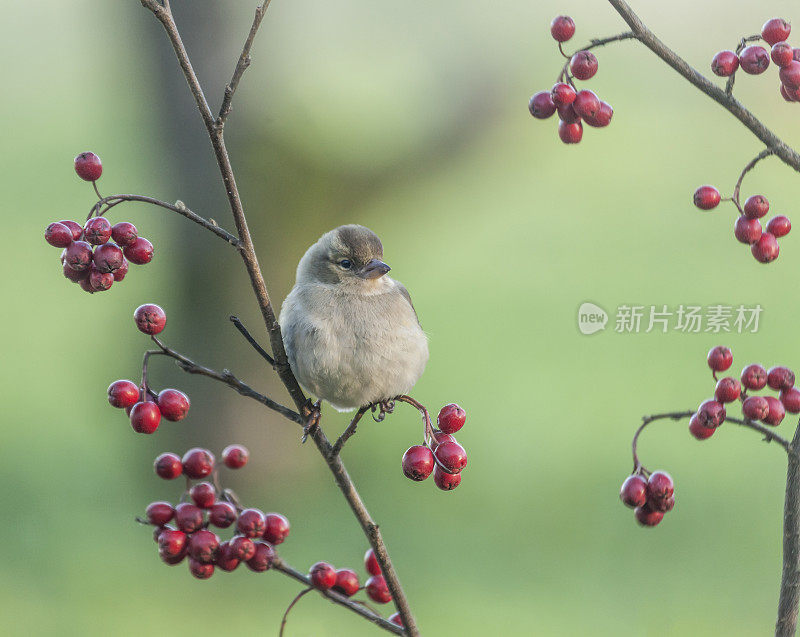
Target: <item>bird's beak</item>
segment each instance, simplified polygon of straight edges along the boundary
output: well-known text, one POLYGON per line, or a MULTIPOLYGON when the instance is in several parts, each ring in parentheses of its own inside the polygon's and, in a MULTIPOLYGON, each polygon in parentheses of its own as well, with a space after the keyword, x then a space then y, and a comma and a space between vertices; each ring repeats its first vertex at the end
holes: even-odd
POLYGON ((391 268, 385 263, 377 259, 372 259, 358 272, 358 276, 364 279, 376 279, 386 274, 391 268))

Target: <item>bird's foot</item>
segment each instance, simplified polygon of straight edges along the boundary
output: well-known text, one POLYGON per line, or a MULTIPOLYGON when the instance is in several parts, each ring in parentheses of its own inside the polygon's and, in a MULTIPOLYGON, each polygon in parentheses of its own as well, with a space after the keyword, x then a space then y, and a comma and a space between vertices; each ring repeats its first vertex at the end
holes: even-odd
POLYGON ((301 443, 305 443, 309 435, 314 433, 317 428, 318 427, 321 415, 321 401, 312 402, 309 398, 301 411, 306 423, 303 428, 303 434, 301 439, 301 443))
POLYGON ((382 422, 387 414, 393 413, 395 405, 395 402, 392 398, 370 405, 372 418, 376 422, 382 422), (376 411, 378 411, 377 416, 376 411))

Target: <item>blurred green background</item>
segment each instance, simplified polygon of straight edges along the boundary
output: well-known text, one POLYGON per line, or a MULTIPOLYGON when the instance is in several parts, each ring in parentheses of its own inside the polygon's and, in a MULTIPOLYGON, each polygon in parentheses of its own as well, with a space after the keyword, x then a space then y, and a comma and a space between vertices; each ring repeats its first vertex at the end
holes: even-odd
MULTIPOLYGON (((579 25, 574 44, 625 30, 618 16, 604 2, 404 2, 276 0, 270 8, 229 120, 228 141, 266 279, 277 305, 292 287, 296 260, 321 233, 344 222, 362 222, 383 237, 386 259, 411 292, 431 344, 431 361, 414 394, 433 409, 454 400, 466 407, 469 421, 459 437, 471 456, 462 486, 449 494, 402 478, 401 453, 421 438, 418 415, 404 406, 382 424, 366 422, 343 455, 385 537, 425 635, 752 635, 772 632, 778 591, 784 470, 783 451, 732 425, 702 445, 689 437, 683 423, 659 423, 642 439, 644 464, 673 473, 678 505, 657 529, 639 529, 616 495, 630 468, 629 440, 642 414, 694 407, 713 392, 704 353, 719 341, 733 346, 736 371, 748 362, 800 364, 796 335, 798 241, 789 234, 776 264, 761 266, 732 238, 733 208, 700 214, 690 203, 695 186, 713 182, 729 193, 741 167, 761 149, 755 137, 634 42, 599 50, 600 71, 590 84, 617 112, 608 130, 589 129, 577 148, 559 143, 554 120, 534 121, 525 110, 529 94, 550 87, 562 63, 547 30, 552 16, 567 12, 579 25), (613 313, 618 304, 666 305, 763 305, 758 334, 614 334, 613 313), (577 331, 576 309, 591 300, 612 313, 610 329, 588 338, 577 331)), ((231 370, 280 401, 289 399, 226 320, 234 312, 266 341, 244 271, 234 252, 193 224, 136 203, 118 206, 111 218, 132 220, 156 245, 157 257, 106 294, 87 295, 61 277, 57 250, 44 244, 41 231, 52 220, 84 217, 95 198, 71 170, 74 154, 91 148, 105 161, 101 192, 135 192, 183 202, 233 228, 204 131, 159 25, 136 1, 1 2, 2 81, 4 241, 2 405, 3 565, 0 569, 0 610, 6 635, 163 635, 176 633, 277 634, 282 611, 300 588, 278 574, 255 575, 244 569, 201 582, 160 562, 148 531, 132 521, 152 499, 177 499, 181 486, 157 479, 150 465, 160 451, 242 442, 253 452, 247 469, 223 477, 249 505, 285 512, 294 527, 280 554, 300 570, 320 559, 359 570, 366 543, 314 448, 299 445, 298 429, 214 382, 187 376, 165 361, 154 360, 154 384, 185 389, 194 402, 188 419, 143 438, 104 399, 109 381, 136 376, 147 340, 132 327, 131 311, 142 302, 158 302, 170 315, 165 341, 205 364, 231 370)), ((681 2, 633 4, 647 24, 706 74, 711 57, 775 15, 798 19, 796 2, 681 2)), ((212 106, 217 106, 250 22, 255 0, 172 2, 212 106)), ((739 77, 736 94, 792 145, 800 144, 799 107, 780 100, 774 68, 760 77, 739 77)), ((306 597, 294 611, 287 635, 377 635, 374 627, 318 598, 306 597)), ((794 214, 800 183, 793 172, 772 158, 747 178, 744 195, 763 191, 777 213, 794 214)), ((345 427, 346 417, 327 409, 323 420, 330 436, 345 427)))

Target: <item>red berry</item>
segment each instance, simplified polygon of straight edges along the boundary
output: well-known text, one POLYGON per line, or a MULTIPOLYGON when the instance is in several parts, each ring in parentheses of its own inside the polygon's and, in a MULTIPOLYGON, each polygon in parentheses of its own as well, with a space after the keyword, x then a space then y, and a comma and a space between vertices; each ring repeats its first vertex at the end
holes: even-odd
POLYGON ((167 420, 175 422, 183 419, 189 410, 190 404, 188 397, 183 393, 175 389, 165 389, 158 393, 157 403, 163 417, 167 420))
POLYGON ((157 405, 150 401, 146 402, 137 402, 133 407, 130 413, 130 420, 132 428, 138 433, 152 434, 156 431, 160 423, 161 415, 157 405))
POLYGON ((131 407, 139 401, 140 393, 138 386, 130 380, 116 380, 108 388, 108 401, 113 407, 120 408, 131 407))
POLYGON ((694 205, 703 210, 709 210, 715 208, 720 203, 721 197, 719 191, 714 187, 709 185, 705 185, 698 188, 693 195, 694 205))
POLYGON ((133 244, 138 237, 138 232, 135 226, 129 222, 120 222, 112 226, 112 239, 119 245, 125 247, 133 244))
POLYGON ((784 100, 788 102, 797 102, 800 98, 800 91, 796 91, 792 89, 787 89, 785 85, 781 84, 779 88, 780 93, 784 100))
POLYGON ((550 92, 544 91, 535 93, 530 99, 529 104, 529 110, 532 116, 538 119, 547 119, 555 113, 556 107, 554 103, 550 92))
POLYGON ((184 502, 177 505, 175 509, 175 523, 178 529, 188 534, 192 534, 202 528, 204 521, 203 511, 193 504, 184 502))
POLYGON ((216 491, 212 484, 208 482, 203 482, 195 484, 191 488, 189 494, 193 502, 200 508, 207 509, 211 508, 214 504, 216 499, 216 491))
POLYGON ((674 495, 674 484, 672 478, 668 473, 661 471, 655 471, 649 477, 647 485, 647 496, 648 502, 655 502, 668 499, 674 495))
POLYGON ((800 61, 800 48, 793 48, 793 57, 794 61, 800 61))
POLYGON ((78 285, 85 291, 92 294, 96 292, 96 290, 92 286, 90 282, 91 271, 87 270, 85 274, 87 275, 78 281, 78 285))
POLYGON ((399 613, 397 612, 394 613, 388 617, 388 621, 389 621, 399 626, 403 627, 404 625, 401 617, 399 613))
POLYGON ((793 48, 786 41, 781 41, 773 44, 770 54, 772 61, 781 68, 789 65, 794 60, 793 55, 793 48))
POLYGON ((711 65, 712 71, 718 76, 723 77, 727 77, 735 73, 739 66, 739 57, 732 51, 728 50, 724 50, 719 52, 713 57, 711 65))
POLYGON ((774 261, 779 256, 779 246, 776 237, 768 232, 764 232, 758 241, 751 246, 751 251, 755 259, 762 263, 768 263, 774 261))
POLYGON ((153 335, 160 333, 165 327, 167 318, 165 312, 160 306, 153 304, 143 304, 136 309, 134 313, 134 320, 138 329, 143 333, 153 335))
POLYGON ((743 206, 743 210, 746 217, 753 219, 761 218, 766 215, 769 210, 769 201, 762 195, 753 195, 748 198, 743 206))
POLYGON ((206 449, 200 448, 192 448, 185 453, 182 459, 183 472, 188 477, 192 479, 200 479, 209 475, 213 471, 215 460, 214 455, 206 449))
POLYGON ((252 538, 263 536, 265 528, 265 521, 264 514, 259 510, 252 507, 241 512, 237 521, 237 532, 247 537, 252 538))
POLYGON ((718 380, 715 390, 715 399, 721 403, 727 403, 735 401, 739 398, 741 391, 741 386, 739 380, 731 377, 726 377, 718 380))
POLYGON ((365 552, 364 560, 365 568, 370 575, 381 575, 382 573, 380 566, 376 557, 373 549, 371 548, 365 552))
POLYGON ((189 540, 189 556, 201 563, 209 564, 213 562, 220 543, 218 536, 212 532, 205 529, 201 529, 192 534, 189 540))
POLYGON ((336 578, 332 589, 348 597, 352 596, 359 590, 360 586, 357 574, 352 569, 338 569, 336 572, 336 578))
POLYGON ((263 572, 269 569, 275 556, 275 552, 272 546, 263 542, 256 542, 254 556, 246 561, 248 568, 255 572, 263 572))
POLYGON ((93 292, 106 291, 113 285, 114 281, 113 274, 100 272, 94 266, 90 267, 88 281, 93 292))
POLYGON ((584 121, 589 125, 593 127, 604 127, 610 124, 613 114, 613 108, 607 102, 601 101, 599 111, 592 117, 586 117, 584 121))
POLYGON ((743 49, 739 55, 740 65, 741 69, 746 73, 756 75, 763 73, 769 67, 770 61, 770 56, 764 47, 757 45, 751 45, 743 49))
POLYGON ((44 236, 47 243, 55 247, 65 248, 71 244, 74 238, 71 229, 64 224, 59 222, 55 222, 48 225, 45 231, 44 236))
POLYGON ((648 502, 648 506, 657 511, 664 513, 671 511, 674 507, 675 501, 674 496, 669 496, 671 497, 667 498, 653 502, 648 502))
POLYGON ((447 434, 452 434, 461 429, 465 423, 466 415, 465 410, 458 405, 453 403, 444 406, 440 411, 437 417, 437 424, 440 430, 447 434))
POLYGON ((466 452, 462 446, 454 442, 446 442, 438 445, 434 454, 438 464, 449 473, 460 473, 467 464, 467 457, 466 452))
POLYGON ((211 508, 209 516, 210 523, 219 528, 228 528, 236 520, 237 516, 235 507, 231 504, 227 502, 216 502, 211 508))
POLYGON ((231 550, 236 557, 242 561, 247 561, 253 558, 256 552, 256 544, 251 539, 237 534, 230 542, 231 550))
POLYGON ((392 599, 391 594, 384 578, 382 575, 372 575, 367 581, 365 587, 368 596, 373 602, 384 604, 390 602, 392 599))
POLYGON ((149 504, 146 510, 146 517, 151 524, 158 526, 164 526, 174 517, 175 511, 171 504, 164 502, 154 502, 149 504))
POLYGON ((795 375, 793 371, 783 366, 775 366, 768 371, 767 378, 767 383, 769 387, 777 391, 786 390, 790 389, 794 386, 795 380, 795 375))
POLYGON ((290 525, 288 519, 284 516, 278 513, 269 513, 265 515, 265 529, 263 533, 263 538, 272 545, 278 545, 284 542, 290 531, 290 525))
POLYGON ((596 73, 598 69, 598 62, 596 56, 589 51, 579 51, 571 57, 570 65, 570 69, 574 77, 580 80, 587 80, 593 77, 596 73))
POLYGON ((64 258, 65 264, 69 266, 72 270, 81 271, 88 270, 92 262, 93 253, 91 245, 85 241, 75 240, 64 250, 64 258))
POLYGON ((95 245, 101 245, 107 243, 111 237, 111 225, 105 217, 93 217, 86 222, 83 229, 85 240, 89 243, 95 245))
POLYGON ((561 141, 567 144, 575 144, 580 142, 582 138, 583 130, 582 124, 580 122, 568 123, 561 121, 558 126, 558 134, 561 141))
POLYGON ((580 122, 581 118, 575 110, 572 104, 566 104, 568 105, 559 106, 557 110, 560 121, 566 124, 572 124, 580 122))
POLYGON ((409 448, 404 454, 402 460, 402 469, 405 476, 415 481, 421 481, 426 479, 432 472, 435 464, 434 460, 433 453, 428 447, 420 445, 416 445, 409 448))
POLYGON ((138 265, 143 265, 148 263, 152 260, 154 253, 153 245, 146 239, 139 236, 133 243, 124 247, 124 256, 132 263, 138 265))
POLYGON ((236 569, 240 563, 240 561, 233 553, 230 547, 230 542, 227 541, 220 544, 215 557, 215 565, 224 571, 230 572, 236 569))
POLYGON ((552 20, 550 30, 552 37, 559 42, 565 42, 571 39, 575 32, 575 24, 572 18, 568 16, 558 16, 552 20))
POLYGON ((716 346, 710 350, 707 356, 707 362, 709 367, 715 372, 721 372, 727 370, 732 365, 733 357, 730 348, 723 346, 716 346))
POLYGON ((323 562, 317 562, 310 568, 309 575, 313 586, 322 590, 327 590, 335 585, 337 577, 334 567, 327 563, 323 562))
POLYGON ((114 281, 117 282, 122 281, 127 273, 129 268, 128 260, 123 258, 122 265, 118 269, 114 271, 113 276, 114 274, 114 281))
POLYGON ((788 38, 791 32, 791 26, 787 21, 780 18, 772 18, 766 22, 762 27, 761 34, 762 37, 768 44, 773 45, 788 38))
POLYGON ((741 376, 742 385, 747 389, 754 390, 759 390, 764 388, 767 383, 767 371, 761 365, 755 364, 750 364, 743 369, 741 376))
POLYGON ((787 65, 781 68, 779 72, 779 76, 782 84, 785 85, 788 90, 797 90, 800 86, 800 62, 796 61, 792 61, 787 65))
POLYGON ((188 541, 187 535, 181 531, 169 528, 166 528, 159 533, 157 540, 159 546, 159 550, 170 557, 175 557, 179 555, 186 549, 188 541))
POLYGON ((446 491, 452 490, 459 486, 461 482, 461 474, 451 474, 444 471, 437 465, 434 469, 433 476, 434 482, 439 489, 446 491))
POLYGON ((249 451, 243 445, 233 444, 223 448, 222 456, 225 466, 232 469, 238 469, 243 467, 247 464, 249 457, 249 451))
POLYGON ((749 396, 744 401, 742 405, 742 410, 745 417, 754 421, 763 419, 768 416, 769 410, 769 404, 765 397, 761 396, 749 396))
POLYGON ((180 457, 173 453, 163 453, 156 458, 154 464, 154 470, 159 477, 169 480, 178 478, 183 472, 183 468, 180 457))
POLYGON ((646 490, 647 492, 647 482, 641 475, 630 475, 623 483, 620 490, 620 499, 627 507, 634 508, 643 505, 647 499, 646 490))
POLYGON ((75 283, 78 283, 83 280, 88 278, 90 271, 91 270, 87 269, 82 271, 78 271, 74 270, 65 263, 62 268, 63 275, 69 280, 75 283))
POLYGON ((769 425, 778 426, 785 416, 785 407, 779 399, 772 396, 766 396, 765 398, 768 404, 768 414, 762 418, 762 422, 769 425))
POLYGON ((189 566, 191 574, 198 579, 208 579, 213 575, 215 568, 213 564, 199 562, 191 557, 189 560, 189 566))
POLYGON ((771 218, 767 224, 766 230, 777 238, 787 235, 791 229, 791 222, 785 215, 779 215, 778 216, 771 218))
POLYGON ((98 247, 94 250, 93 257, 94 265, 100 273, 112 273, 121 268, 125 260, 121 249, 115 243, 107 243, 98 247))
POLYGON ((75 241, 79 240, 83 232, 83 227, 75 221, 69 220, 62 220, 58 222, 68 227, 72 233, 72 237, 75 241))
POLYGON ((786 412, 795 414, 800 413, 800 391, 795 387, 794 387, 781 391, 780 396, 780 400, 784 407, 786 412))
POLYGON ((80 178, 86 181, 96 181, 102 174, 102 166, 100 158, 94 153, 90 152, 82 152, 74 158, 74 167, 77 174, 80 178))
POLYGON ((692 436, 699 440, 703 440, 712 436, 716 430, 716 428, 709 428, 702 424, 695 413, 690 420, 689 426, 689 430, 692 436))
POLYGON ((568 84, 560 82, 555 84, 551 90, 551 99, 556 107, 564 106, 572 103, 575 99, 577 95, 575 90, 568 84))
POLYGON ((719 426, 724 422, 726 415, 726 411, 722 403, 715 400, 705 400, 700 406, 696 414, 698 421, 703 425, 707 427, 714 428, 719 426))
POLYGON ((752 219, 741 214, 736 220, 734 230, 734 235, 740 242, 751 245, 758 241, 763 232, 762 226, 758 219, 752 219))
POLYGON ((447 442, 457 442, 456 438, 452 435, 437 430, 434 434, 434 440, 432 441, 433 451, 440 444, 447 442))
POLYGON ((595 93, 589 90, 582 90, 577 93, 576 98, 572 105, 576 113, 582 118, 594 118, 600 112, 601 102, 595 93))

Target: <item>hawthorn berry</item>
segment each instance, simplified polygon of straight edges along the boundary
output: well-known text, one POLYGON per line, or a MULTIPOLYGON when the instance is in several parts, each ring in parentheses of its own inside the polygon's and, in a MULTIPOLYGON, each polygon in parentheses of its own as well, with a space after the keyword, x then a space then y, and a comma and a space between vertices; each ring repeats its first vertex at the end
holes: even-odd
POLYGON ((47 226, 44 236, 47 243, 54 247, 65 248, 71 244, 74 238, 71 229, 64 224, 59 222, 54 222, 47 226))
POLYGON ((467 457, 466 452, 462 446, 454 442, 446 442, 438 445, 434 454, 437 464, 450 473, 460 473, 467 464, 467 457))
POLYGON ((711 428, 706 426, 701 423, 696 414, 691 417, 688 428, 692 436, 698 440, 704 440, 712 436, 716 430, 716 428, 711 428))
POLYGON ((707 363, 711 370, 715 372, 722 372, 728 370, 732 364, 733 358, 731 350, 725 346, 716 346, 710 350, 707 356, 707 363))
POLYGON ((668 473, 661 471, 655 471, 649 476, 647 484, 647 497, 648 503, 651 503, 666 500, 674 495, 674 484, 672 478, 668 473))
POLYGON ((232 552, 229 541, 225 541, 219 545, 214 562, 216 566, 226 572, 230 572, 236 569, 240 563, 240 561, 232 552))
POLYGON ((75 240, 64 250, 64 259, 66 264, 72 269, 78 271, 88 270, 92 262, 93 253, 91 245, 85 241, 75 240))
POLYGON ((288 519, 284 516, 278 513, 269 513, 265 515, 265 525, 263 535, 264 540, 273 545, 278 545, 284 542, 290 531, 290 525, 288 519))
POLYGON ((756 75, 763 73, 769 67, 770 61, 770 56, 764 47, 757 45, 751 45, 744 48, 739 55, 740 67, 746 73, 756 75))
POLYGON ((138 433, 152 434, 156 431, 160 423, 161 418, 161 414, 156 404, 148 401, 146 402, 137 402, 133 407, 130 413, 130 420, 132 428, 138 433))
POLYGON ((99 156, 92 152, 82 152, 74 158, 74 167, 77 174, 80 178, 86 181, 96 181, 102 174, 102 164, 99 156))
POLYGON ((60 223, 66 226, 72 233, 72 239, 76 241, 79 240, 83 232, 83 226, 74 221, 70 220, 61 220, 60 223))
POLYGON ((112 239, 120 246, 125 247, 134 243, 138 237, 138 232, 135 226, 129 222, 120 222, 112 226, 111 232, 112 239))
POLYGON ((392 599, 391 594, 384 578, 382 575, 372 575, 367 581, 365 587, 368 596, 373 602, 384 604, 390 602, 392 599))
POLYGON ((154 335, 160 333, 165 327, 167 318, 165 312, 160 306, 153 304, 144 304, 136 308, 134 315, 134 320, 138 329, 145 334, 154 335))
POLYGON ((333 587, 337 580, 337 576, 336 571, 333 566, 325 562, 316 562, 310 569, 309 576, 313 585, 317 588, 323 590, 327 590, 333 587))
POLYGON ((647 500, 647 481, 640 475, 630 475, 623 483, 620 490, 620 499, 625 505, 631 508, 635 508, 644 504, 647 500))
POLYGON ((332 589, 348 597, 350 597, 356 593, 360 587, 358 576, 352 569, 339 569, 335 571, 336 578, 332 589))
POLYGON ((216 502, 211 508, 209 515, 209 522, 219 528, 227 528, 233 524, 236 520, 237 516, 235 507, 231 504, 227 502, 216 502))
POLYGON ((757 390, 763 389, 767 383, 767 371, 763 366, 756 364, 750 364, 743 369, 741 376, 741 383, 746 389, 757 390))
POLYGON ((236 535, 230 542, 231 550, 236 557, 242 561, 247 561, 253 558, 256 552, 256 545, 250 538, 240 535, 236 535))
POLYGON ((581 118, 575 110, 572 104, 558 106, 557 110, 560 122, 558 123, 572 124, 580 122, 581 118))
POLYGON ((797 102, 800 97, 800 91, 788 90, 785 85, 781 84, 779 88, 780 93, 784 100, 788 102, 797 102))
POLYGON ((452 474, 443 470, 437 465, 434 469, 433 476, 434 482, 439 489, 446 491, 452 490, 459 486, 461 482, 461 474, 452 474))
POLYGON ((263 572, 269 569, 275 556, 275 552, 272 546, 263 542, 256 542, 254 554, 246 563, 248 567, 255 572, 263 572))
POLYGON ((434 440, 432 441, 433 445, 433 451, 440 444, 447 442, 457 442, 456 438, 452 435, 439 431, 435 431, 433 436, 434 440))
POLYGON ((592 118, 596 116, 600 109, 601 103, 597 96, 593 91, 587 90, 580 90, 577 94, 572 106, 576 113, 582 118, 592 118))
POLYGON ((136 384, 129 380, 117 380, 110 384, 107 391, 109 403, 114 407, 119 408, 131 407, 139 401, 140 393, 139 388, 136 384))
POLYGON ((577 94, 574 88, 568 84, 561 82, 555 84, 551 90, 551 99, 556 107, 564 106, 572 103, 576 98, 577 94))
POLYGON ((557 109, 550 92, 546 91, 536 92, 530 99, 529 104, 529 111, 534 118, 541 119, 546 119, 552 116, 557 109))
POLYGON ((156 401, 163 417, 167 420, 174 422, 182 420, 186 415, 190 406, 189 398, 184 393, 174 389, 164 389, 159 393, 156 401))
POLYGON ((138 265, 143 265, 148 263, 152 260, 154 253, 153 245, 146 238, 138 237, 130 244, 124 247, 124 256, 132 263, 138 265))
POLYGON ((772 218, 768 221, 766 228, 767 231, 777 238, 787 235, 791 229, 791 222, 785 215, 779 215, 772 218))
POLYGON ((90 282, 91 271, 86 269, 84 277, 78 280, 78 284, 81 288, 83 290, 91 294, 95 293, 96 291, 92 286, 90 282))
POLYGON ((740 242, 751 245, 758 241, 763 232, 762 226, 758 219, 752 219, 741 214, 736 220, 734 228, 734 235, 740 242))
POLYGON ((444 406, 440 411, 437 417, 437 424, 440 430, 447 434, 452 434, 461 429, 465 423, 466 415, 465 410, 456 404, 452 403, 444 406))
POLYGON ((159 546, 159 550, 170 557, 175 557, 181 554, 186 548, 188 542, 188 538, 186 534, 179 530, 166 528, 159 533, 157 542, 159 546))
POLYGON ((206 477, 212 472, 215 462, 214 456, 209 450, 201 448, 192 448, 185 453, 182 459, 183 473, 188 477, 194 479, 200 479, 206 477))
POLYGON ((757 219, 766 215, 769 210, 769 201, 762 195, 751 195, 745 202, 743 209, 745 216, 752 219, 757 219))
POLYGON ((184 502, 178 504, 175 509, 175 523, 178 529, 187 534, 191 534, 200 529, 204 523, 203 511, 194 504, 184 502))
POLYGON ((580 80, 587 80, 592 78, 596 73, 598 69, 598 62, 596 57, 592 52, 584 50, 574 54, 570 61, 570 69, 574 77, 580 80))
POLYGON ((552 37, 559 42, 565 42, 571 39, 575 32, 575 24, 573 19, 568 16, 558 16, 552 20, 550 30, 552 37))
POLYGON ((86 241, 91 244, 96 245, 101 245, 107 243, 111 237, 111 225, 105 217, 93 217, 86 222, 83 229, 83 233, 86 241))
POLYGON ((767 376, 767 383, 769 387, 777 391, 790 389, 794 386, 795 380, 795 375, 793 371, 783 366, 776 366, 769 369, 767 376))
POLYGON ((241 512, 237 521, 237 532, 247 537, 252 538, 263 536, 265 528, 265 521, 264 514, 259 510, 252 507, 241 512))
POLYGON ((178 478, 183 472, 183 466, 180 457, 173 453, 163 453, 154 460, 154 470, 159 477, 169 480, 178 478))
POLYGON ((735 52, 728 50, 724 50, 717 53, 712 59, 711 68, 715 75, 722 77, 727 77, 735 73, 739 66, 739 59, 735 52))
POLYGON ((232 469, 238 469, 243 467, 247 464, 249 457, 249 451, 243 445, 233 444, 223 448, 222 456, 225 466, 232 469))
POLYGON ((88 281, 93 292, 104 291, 110 289, 114 282, 113 274, 100 272, 93 265, 90 267, 88 281))
POLYGON ((125 261, 122 250, 114 243, 108 243, 99 246, 94 250, 93 257, 93 262, 98 271, 102 273, 113 273, 117 270, 122 267, 124 261, 125 261))
POLYGON ((427 446, 419 445, 414 445, 405 452, 402 459, 402 469, 405 476, 415 481, 420 481, 424 480, 432 473, 435 463, 433 453, 427 446))
POLYGON ((762 418, 762 422, 769 425, 778 426, 785 416, 785 408, 781 401, 773 396, 766 396, 765 399, 768 404, 768 414, 762 418))
POLYGON ((62 272, 67 279, 75 283, 79 283, 81 281, 89 277, 90 270, 88 269, 81 271, 77 271, 72 269, 69 265, 65 263, 62 268, 62 272))
POLYGON ((403 627, 404 625, 401 617, 399 613, 397 612, 394 613, 388 617, 388 621, 389 621, 399 626, 403 627))
POLYGON ((164 502, 153 502, 146 507, 146 517, 151 524, 158 526, 164 526, 174 517, 175 511, 171 504, 164 502))
POLYGON ((589 117, 587 116, 584 120, 587 124, 593 127, 604 127, 610 124, 613 114, 613 109, 610 104, 604 101, 600 101, 600 108, 594 116, 589 117))
POLYGON ((559 138, 566 144, 575 144, 580 142, 582 138, 583 130, 581 122, 569 123, 560 120, 558 127, 559 138))
POLYGON ((779 77, 782 84, 789 90, 800 88, 800 62, 793 60, 787 65, 781 68, 779 72, 779 77))
POLYGON ((212 532, 205 529, 201 529, 192 534, 189 540, 189 553, 190 557, 202 563, 209 564, 213 562, 220 543, 219 537, 212 532))
POLYGON ((769 45, 773 45, 781 41, 785 41, 789 36, 791 32, 791 26, 786 20, 779 18, 772 18, 763 24, 761 31, 761 36, 769 45))
POLYGON ((795 387, 782 390, 780 394, 780 400, 784 407, 786 412, 795 414, 800 413, 800 391, 795 387))
POLYGON ((789 65, 794 60, 793 53, 793 48, 786 41, 781 41, 774 44, 770 52, 770 57, 775 64, 782 68, 789 65))
POLYGON ((674 496, 670 496, 670 497, 660 500, 652 502, 648 501, 649 506, 658 511, 665 513, 671 511, 674 507, 675 501, 674 496))
POLYGON ((726 377, 718 380, 715 390, 715 399, 721 403, 727 403, 735 401, 739 398, 741 391, 740 381, 731 377, 726 377))
POLYGON ((693 196, 694 205, 703 210, 709 210, 715 208, 720 203, 721 197, 720 192, 713 186, 705 185, 698 188, 695 192, 693 196))
POLYGON ((703 402, 696 413, 698 421, 703 425, 707 427, 714 428, 719 426, 724 422, 726 415, 726 411, 724 405, 720 402, 710 399, 703 402))
POLYGON ((118 269, 114 271, 113 275, 114 277, 114 281, 117 282, 122 281, 127 273, 129 268, 129 265, 127 259, 123 258, 122 265, 118 269))
POLYGON ((757 242, 751 246, 751 251, 756 260, 762 263, 769 263, 777 259, 779 252, 779 246, 776 237, 768 232, 764 232, 757 242))
POLYGON ((364 562, 366 571, 371 575, 381 575, 382 573, 379 563, 373 549, 371 548, 366 551, 364 558, 364 562))
POLYGON ((761 396, 748 396, 743 402, 742 407, 742 411, 745 417, 752 421, 762 420, 768 416, 769 410, 769 404, 765 397, 761 396))
POLYGON ((192 575, 198 579, 208 579, 213 575, 215 568, 214 564, 200 562, 190 557, 189 560, 189 568, 192 575))
POLYGON ((188 544, 180 553, 174 556, 169 556, 163 551, 159 547, 159 555, 163 562, 168 565, 173 566, 181 563, 188 553, 188 544))
POLYGON ((193 502, 199 507, 203 509, 209 509, 215 504, 216 496, 216 491, 212 484, 208 482, 203 482, 193 485, 190 490, 189 494, 193 502))

